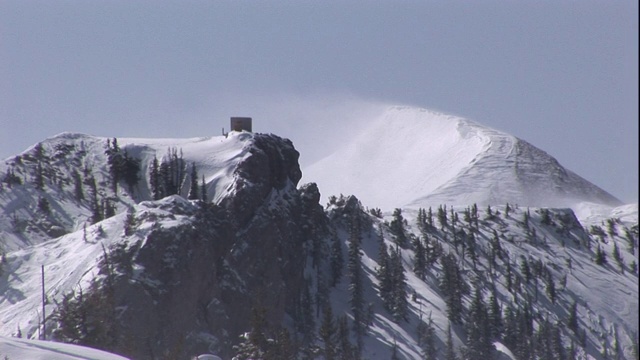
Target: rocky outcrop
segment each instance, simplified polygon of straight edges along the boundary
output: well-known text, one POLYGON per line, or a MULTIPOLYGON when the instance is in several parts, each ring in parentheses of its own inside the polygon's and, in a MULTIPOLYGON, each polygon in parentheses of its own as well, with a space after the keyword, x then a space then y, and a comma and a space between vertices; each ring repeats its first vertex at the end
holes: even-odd
POLYGON ((281 324, 287 315, 295 313, 303 290, 306 286, 304 274, 310 249, 329 233, 328 219, 319 203, 320 195, 316 184, 308 184, 296 190, 301 174, 298 163, 298 153, 290 142, 273 135, 256 134, 247 158, 238 165, 234 173, 233 192, 217 205, 191 203, 176 196, 167 210, 185 215, 191 220, 179 226, 163 229, 161 220, 144 242, 129 245, 126 250, 132 270, 115 274, 115 307, 120 310, 117 326, 118 340, 107 349, 138 359, 185 358, 192 354, 212 351, 224 355, 229 355, 240 334, 250 329, 250 311, 255 305, 267 309, 268 323, 281 324))

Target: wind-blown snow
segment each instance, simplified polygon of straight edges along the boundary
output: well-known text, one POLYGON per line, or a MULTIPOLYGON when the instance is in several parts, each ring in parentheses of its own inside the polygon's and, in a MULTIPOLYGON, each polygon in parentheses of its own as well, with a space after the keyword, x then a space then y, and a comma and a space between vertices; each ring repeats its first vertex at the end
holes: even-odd
POLYGON ((397 207, 424 207, 442 204, 465 205, 476 203, 480 205, 514 203, 526 206, 567 207, 582 201, 614 205, 622 205, 619 200, 560 165, 553 157, 518 138, 483 126, 463 118, 410 107, 392 107, 361 130, 353 128, 353 140, 331 155, 303 169, 303 181, 316 181, 325 199, 330 195, 353 194, 369 206, 388 210, 397 207))

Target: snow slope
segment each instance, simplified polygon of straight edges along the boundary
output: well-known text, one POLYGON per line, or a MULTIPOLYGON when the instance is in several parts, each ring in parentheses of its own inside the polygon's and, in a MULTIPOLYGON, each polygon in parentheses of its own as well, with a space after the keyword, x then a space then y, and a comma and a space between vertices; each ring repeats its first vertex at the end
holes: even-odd
POLYGON ((85 183, 85 201, 75 199, 72 172, 85 173, 85 169, 90 169, 98 185, 99 197, 115 199, 116 212, 120 213, 139 201, 152 199, 149 184, 149 171, 155 156, 160 162, 168 155, 169 149, 175 149, 183 158, 186 164, 186 177, 179 194, 187 197, 189 189, 191 163, 196 162, 199 177, 204 176, 210 201, 216 203, 229 194, 236 165, 248 155, 249 147, 253 134, 245 132, 230 132, 227 137, 223 136, 182 139, 146 139, 118 138, 120 148, 140 160, 140 180, 133 193, 129 194, 125 186, 121 185, 117 197, 108 185, 109 171, 105 153, 107 138, 74 133, 61 133, 40 143, 49 157, 50 174, 45 180, 44 190, 38 191, 32 181, 36 166, 36 161, 27 161, 34 151, 35 145, 17 156, 0 163, 0 180, 10 169, 22 178, 23 184, 0 192, 0 251, 10 251, 81 229, 91 217, 90 203, 85 183), (37 205, 40 198, 46 198, 51 205, 52 213, 46 226, 42 226, 42 216, 38 214, 37 205), (56 233, 46 230, 52 227, 50 223, 55 225, 56 233), (71 150, 61 151, 64 146, 71 150))
POLYGON ((304 169, 303 181, 316 181, 326 200, 327 195, 354 194, 368 206, 389 210, 395 207, 416 207, 436 206, 440 204, 465 205, 476 203, 480 205, 513 203, 527 206, 568 207, 582 201, 612 205, 621 205, 619 200, 565 168, 547 153, 518 138, 486 127, 466 119, 411 107, 391 107, 353 135, 353 140, 331 155, 304 169))
MULTIPOLYGON (((637 260, 637 255, 624 251, 622 255, 627 266, 625 272, 620 272, 611 258, 609 266, 594 265, 592 251, 579 244, 587 236, 580 225, 570 225, 567 231, 561 230, 561 218, 572 213, 567 209, 551 210, 552 226, 541 223, 540 209, 514 208, 508 216, 504 217, 504 206, 492 207, 500 213, 494 220, 481 220, 477 237, 481 251, 489 252, 489 241, 495 229, 500 235, 502 249, 512 263, 515 272, 524 257, 531 262, 539 260, 549 268, 556 282, 558 300, 553 304, 545 293, 542 285, 523 285, 525 295, 519 296, 535 298, 534 311, 537 319, 547 318, 553 322, 565 322, 570 304, 575 300, 578 304, 579 327, 586 330, 588 346, 577 353, 579 359, 601 359, 602 343, 604 338, 610 347, 616 332, 626 359, 631 359, 632 343, 638 331, 638 275, 629 271, 628 264, 637 260), (536 241, 525 241, 527 234, 520 220, 526 211, 531 217, 530 226, 536 229, 536 241), (561 285, 561 278, 566 278, 566 285, 561 285)), ((381 233, 389 249, 394 248, 393 236, 384 225, 392 220, 391 213, 385 213, 383 219, 374 220, 374 230, 363 235, 362 250, 362 263, 371 287, 367 287, 365 298, 373 304, 375 311, 373 323, 365 339, 365 357, 373 359, 390 359, 390 350, 395 341, 402 359, 421 359, 421 351, 415 330, 417 322, 431 316, 439 339, 439 358, 443 358, 445 336, 448 323, 445 301, 437 284, 442 271, 440 264, 433 265, 424 281, 411 271, 416 254, 411 250, 401 250, 407 277, 408 292, 417 294, 416 300, 410 300, 408 321, 397 323, 393 321, 391 315, 383 309, 379 299, 376 295, 378 246, 381 233)), ((464 268, 469 284, 474 280, 479 282, 487 300, 492 286, 496 286, 502 306, 518 304, 517 296, 507 290, 505 266, 503 261, 494 276, 487 276, 490 272, 486 257, 479 260, 478 271, 474 270, 470 260, 458 257, 459 264, 464 268)), ((335 312, 348 311, 349 290, 347 281, 343 281, 332 295, 335 312)), ((451 236, 436 230, 429 235, 440 240, 446 252, 459 254, 451 242, 451 236)), ((420 237, 414 211, 407 210, 402 213, 408 222, 407 232, 420 237)), ((615 241, 622 250, 626 242, 620 235, 600 244, 609 255, 615 241)), ((511 350, 501 343, 495 343, 496 350, 501 353, 504 359, 516 359, 511 350)), ((460 348, 465 342, 464 331, 455 331, 453 337, 456 348, 460 348)), ((486 219, 488 214, 480 209, 480 219, 486 219)), ((568 332, 563 335, 568 343, 571 336, 568 332)), ((455 210, 463 218, 462 209, 455 210)), ((470 297, 465 297, 465 302, 470 301, 470 297)))
POLYGON ((85 347, 74 345, 46 341, 32 340, 27 340, 14 338, 0 337, 0 358, 11 360, 108 360, 127 360, 127 358, 113 354, 85 347))
MULTIPOLYGON (((0 336, 15 336, 19 333, 25 338, 36 339, 40 330, 41 308, 41 266, 44 265, 45 275, 45 291, 48 302, 45 310, 50 330, 54 322, 49 319, 56 307, 55 302, 61 301, 64 295, 74 290, 87 289, 92 279, 99 276, 98 264, 105 250, 117 242, 133 243, 137 241, 145 241, 147 235, 152 229, 153 221, 143 221, 132 236, 124 236, 124 223, 126 214, 122 213, 86 228, 86 236, 83 229, 70 234, 36 245, 8 253, 3 268, 3 273, 0 277, 0 336)), ((143 202, 135 207, 136 216, 140 219, 151 219, 162 220, 162 227, 168 229, 189 220, 187 216, 176 215, 165 209, 179 206, 183 207, 196 208, 190 202, 178 196, 171 196, 155 202, 143 202)))

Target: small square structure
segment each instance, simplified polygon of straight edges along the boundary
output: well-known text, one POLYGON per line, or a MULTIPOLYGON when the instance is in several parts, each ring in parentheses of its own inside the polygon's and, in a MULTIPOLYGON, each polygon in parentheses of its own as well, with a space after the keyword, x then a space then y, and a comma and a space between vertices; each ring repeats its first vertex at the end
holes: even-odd
POLYGON ((252 118, 250 117, 231 117, 230 120, 230 127, 231 131, 243 131, 252 132, 252 118))

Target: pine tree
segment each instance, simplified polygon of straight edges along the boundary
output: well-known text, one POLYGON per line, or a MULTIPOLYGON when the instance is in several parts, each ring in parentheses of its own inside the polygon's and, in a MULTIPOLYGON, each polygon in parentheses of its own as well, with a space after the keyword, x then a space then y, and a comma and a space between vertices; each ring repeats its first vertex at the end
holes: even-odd
POLYGON ((467 323, 467 354, 466 359, 473 360, 477 360, 492 359, 494 350, 491 337, 491 332, 488 314, 480 288, 477 287, 469 311, 469 320, 467 323))
POLYGON ((552 221, 550 216, 550 212, 549 210, 545 208, 541 208, 540 210, 541 218, 541 223, 547 225, 551 225, 552 223, 552 221))
POLYGON ((420 345, 422 349, 423 360, 437 360, 437 349, 435 343, 436 338, 435 334, 435 330, 432 318, 430 313, 428 320, 427 319, 426 324, 421 319, 418 324, 419 328, 418 335, 419 346, 420 345))
POLYGON ((431 207, 430 206, 426 215, 426 221, 429 228, 432 229, 433 227, 433 215, 431 207))
POLYGON ((44 172, 43 167, 41 162, 39 160, 36 167, 36 171, 34 177, 34 186, 37 190, 42 191, 44 190, 44 172))
POLYGON ((357 358, 355 349, 354 348, 350 341, 350 334, 348 325, 348 321, 346 316, 340 316, 338 319, 338 345, 336 354, 336 358, 340 360, 353 360, 357 358))
POLYGON ((379 247, 378 260, 378 266, 376 274, 377 276, 379 293, 385 307, 390 312, 392 308, 392 298, 393 282, 390 258, 385 241, 381 238, 379 247))
POLYGON ((604 266, 607 262, 606 254, 602 249, 600 245, 598 243, 598 246, 596 250, 596 254, 595 263, 598 265, 604 266))
POLYGON ((50 204, 48 200, 44 197, 40 197, 37 204, 38 212, 43 215, 49 215, 51 212, 50 204))
POLYGON ((440 205, 437 211, 437 218, 440 224, 440 229, 444 231, 444 227, 448 225, 447 222, 447 217, 446 206, 445 204, 444 208, 440 205))
POLYGON ((414 272, 419 279, 424 280, 426 275, 427 269, 427 264, 426 251, 424 246, 421 241, 419 237, 414 237, 413 245, 414 249, 414 272))
POLYGON ((399 248, 394 251, 392 249, 390 260, 392 275, 392 314, 395 322, 399 322, 402 320, 406 320, 408 307, 406 284, 406 278, 402 262, 402 258, 399 248))
POLYGON ((475 236, 473 232, 472 232, 467 236, 466 251, 467 253, 472 262, 474 270, 475 270, 477 266, 477 262, 476 241, 475 236))
POLYGON ((569 309, 569 312, 567 320, 567 327, 571 330, 577 335, 578 333, 578 326, 579 326, 578 322, 577 305, 578 307, 576 300, 574 299, 569 309))
POLYGON ((390 230, 394 237, 394 242, 399 246, 406 249, 407 243, 407 237, 405 233, 404 224, 404 220, 401 209, 396 208, 393 213, 392 217, 394 217, 390 223, 390 230))
POLYGON ((441 257, 442 273, 439 285, 444 294, 448 319, 453 323, 461 324, 462 316, 462 299, 464 292, 464 285, 460 270, 453 255, 452 254, 448 254, 441 257))
POLYGON ((81 176, 78 172, 78 171, 74 169, 71 174, 72 178, 74 182, 74 196, 77 201, 81 201, 85 199, 83 189, 81 176))
POLYGON ((161 184, 160 167, 157 157, 155 155, 150 169, 150 173, 149 177, 152 196, 154 200, 158 200, 162 198, 164 194, 163 193, 161 184))
POLYGON ((616 222, 615 219, 610 218, 606 220, 607 224, 607 229, 608 235, 612 238, 618 235, 616 226, 616 222))
POLYGON ((361 241, 360 224, 358 214, 351 214, 349 246, 348 267, 350 279, 349 287, 350 295, 350 308, 353 315, 353 328, 358 341, 358 349, 361 349, 361 341, 365 331, 366 324, 365 317, 364 300, 362 280, 362 270, 360 245, 361 241))
POLYGON ((555 304, 557 296, 557 294, 556 290, 555 283, 551 274, 550 273, 547 277, 546 285, 545 290, 547 295, 552 303, 553 304, 555 304))
POLYGON ((625 238, 627 241, 627 251, 632 254, 634 254, 636 245, 636 241, 634 236, 632 232, 628 229, 630 228, 625 227, 624 230, 625 234, 625 238))
POLYGON ((323 343, 323 355, 325 360, 334 360, 336 357, 336 344, 337 328, 335 323, 331 307, 328 303, 324 308, 323 315, 323 319, 319 331, 319 336, 323 343))
POLYGON ((624 260, 622 256, 616 241, 614 240, 613 239, 614 246, 612 251, 612 255, 621 272, 624 272, 624 260))
POLYGON ((129 236, 132 235, 134 230, 137 223, 137 220, 133 209, 129 209, 127 212, 124 227, 124 232, 125 236, 129 236))
POLYGON ((191 200, 195 200, 199 199, 199 193, 198 176, 195 162, 193 162, 191 167, 190 182, 190 190, 188 195, 188 199, 191 200))
POLYGON ((201 189, 200 194, 201 192, 202 201, 206 203, 208 199, 208 197, 205 180, 204 175, 202 177, 201 185, 201 189))
POLYGON ((331 266, 331 286, 334 287, 338 284, 342 276, 342 272, 344 261, 342 249, 342 245, 338 237, 333 237, 331 243, 330 268, 331 266))
POLYGON ((445 347, 446 347, 445 360, 458 360, 455 350, 452 337, 451 325, 451 321, 448 325, 447 330, 446 340, 445 347))
POLYGON ((503 324, 502 315, 502 311, 497 299, 497 291, 495 286, 492 286, 492 291, 489 300, 488 318, 490 330, 490 336, 492 339, 499 340, 502 338, 503 324))

